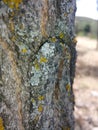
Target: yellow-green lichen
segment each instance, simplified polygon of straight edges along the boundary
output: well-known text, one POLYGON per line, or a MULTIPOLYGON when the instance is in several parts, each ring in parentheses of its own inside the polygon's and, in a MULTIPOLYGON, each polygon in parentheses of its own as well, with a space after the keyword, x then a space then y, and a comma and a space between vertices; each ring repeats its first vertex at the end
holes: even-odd
POLYGON ((25 48, 24 48, 20 51, 23 53, 27 53, 27 49, 25 48))
POLYGON ((44 100, 44 96, 40 95, 39 94, 38 99, 39 101, 44 100))
POLYGON ((4 130, 3 121, 3 120, 0 116, 0 130, 4 130))
POLYGON ((62 130, 70 130, 70 128, 62 127, 62 130))
POLYGON ((64 38, 64 33, 62 31, 59 35, 59 36, 61 39, 64 38))
POLYGON ((77 42, 77 40, 75 36, 72 41, 75 45, 77 42))
POLYGON ((12 21, 9 23, 9 27, 10 31, 14 31, 15 27, 14 28, 14 23, 12 21))
POLYGON ((14 9, 12 8, 18 8, 20 3, 23 1, 21 0, 3 0, 5 4, 7 4, 10 8, 14 9))
POLYGON ((53 38, 50 38, 50 41, 55 43, 57 40, 55 37, 51 37, 53 38))
POLYGON ((34 66, 36 70, 40 70, 40 66, 39 63, 35 63, 34 66))
POLYGON ((41 103, 38 107, 38 111, 41 112, 43 111, 43 107, 41 103))
POLYGON ((70 84, 67 84, 66 86, 66 90, 69 92, 71 88, 70 84))
POLYGON ((40 59, 40 63, 46 63, 48 61, 45 57, 41 57, 40 59))
POLYGON ((34 97, 33 99, 32 97, 31 102, 34 103, 35 101, 34 97))

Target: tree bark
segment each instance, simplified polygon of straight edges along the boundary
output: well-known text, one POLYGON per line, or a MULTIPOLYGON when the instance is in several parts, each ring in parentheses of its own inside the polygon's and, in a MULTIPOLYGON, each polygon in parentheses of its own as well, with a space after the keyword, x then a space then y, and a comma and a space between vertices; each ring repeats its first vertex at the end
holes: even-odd
POLYGON ((74 118, 73 114, 74 104, 74 98, 72 85, 73 83, 75 72, 76 52, 75 48, 76 44, 74 29, 74 21, 75 17, 76 5, 75 0, 1 0, 0 3, 0 130, 56 130, 74 130, 74 118))

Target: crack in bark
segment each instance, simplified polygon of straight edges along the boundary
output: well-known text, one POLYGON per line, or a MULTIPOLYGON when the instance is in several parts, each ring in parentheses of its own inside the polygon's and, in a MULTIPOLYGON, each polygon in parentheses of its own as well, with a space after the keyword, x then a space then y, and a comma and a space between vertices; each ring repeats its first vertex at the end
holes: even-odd
POLYGON ((59 67, 57 78, 57 80, 55 84, 55 90, 54 91, 55 99, 58 100, 59 98, 60 89, 59 85, 59 81, 62 77, 62 73, 63 69, 64 59, 61 59, 60 63, 58 69, 59 67))

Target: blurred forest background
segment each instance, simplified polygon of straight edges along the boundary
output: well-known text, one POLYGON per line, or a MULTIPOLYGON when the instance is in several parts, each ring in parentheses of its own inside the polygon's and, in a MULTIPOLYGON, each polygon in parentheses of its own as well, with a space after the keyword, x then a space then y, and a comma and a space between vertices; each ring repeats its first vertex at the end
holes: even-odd
POLYGON ((98 0, 94 1, 96 0, 77 0, 77 8, 76 17, 75 24, 77 40, 77 57, 76 70, 76 74, 74 84, 75 103, 75 111, 74 113, 76 121, 76 125, 75 130, 98 130, 98 0), (97 17, 96 15, 97 13, 97 17))
POLYGON ((97 39, 97 31, 98 27, 97 20, 91 19, 92 18, 82 17, 76 17, 76 24, 75 22, 76 28, 75 26, 76 30, 76 34, 79 36, 85 36, 90 38, 94 38, 97 39))
POLYGON ((98 20, 95 20, 87 17, 83 17, 77 16, 75 21, 77 40, 77 57, 76 70, 76 74, 74 84, 75 103, 75 113, 76 125, 75 130, 98 130, 98 20))

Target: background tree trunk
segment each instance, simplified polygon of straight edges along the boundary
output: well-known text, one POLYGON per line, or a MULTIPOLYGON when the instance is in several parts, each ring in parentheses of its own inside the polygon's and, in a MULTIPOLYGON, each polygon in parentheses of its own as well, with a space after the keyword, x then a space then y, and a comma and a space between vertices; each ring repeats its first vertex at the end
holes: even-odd
POLYGON ((3 130, 5 127, 5 130, 74 130, 74 118, 73 113, 74 103, 74 99, 72 86, 74 77, 75 70, 76 52, 75 48, 76 42, 74 34, 74 22, 76 7, 75 0, 1 0, 0 3, 0 130, 3 130))

